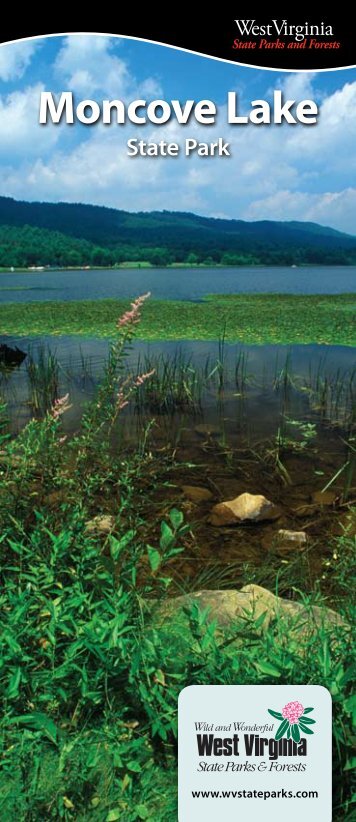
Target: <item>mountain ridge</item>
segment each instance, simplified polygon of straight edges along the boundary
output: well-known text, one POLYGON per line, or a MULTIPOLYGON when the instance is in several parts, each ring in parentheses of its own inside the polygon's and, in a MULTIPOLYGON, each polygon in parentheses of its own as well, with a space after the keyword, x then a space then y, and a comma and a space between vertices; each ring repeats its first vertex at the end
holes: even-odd
POLYGON ((0 265, 9 257, 22 260, 10 264, 91 264, 94 256, 96 264, 113 265, 125 261, 146 260, 154 265, 163 265, 175 262, 239 264, 280 264, 331 263, 350 264, 356 263, 356 237, 314 222, 261 220, 253 221, 204 216, 188 212, 161 210, 130 212, 122 209, 79 203, 58 203, 18 201, 9 197, 0 197, 0 265), (33 246, 36 241, 39 246, 37 256, 33 246), (61 246, 63 254, 57 252, 61 246), (11 244, 7 241, 11 234, 11 244))

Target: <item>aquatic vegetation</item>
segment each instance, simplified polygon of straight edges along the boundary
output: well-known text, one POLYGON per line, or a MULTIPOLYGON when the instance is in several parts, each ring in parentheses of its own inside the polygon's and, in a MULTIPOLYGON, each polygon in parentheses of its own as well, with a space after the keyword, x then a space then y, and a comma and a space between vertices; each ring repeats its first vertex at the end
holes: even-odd
POLYGON ((307 421, 291 419, 284 415, 281 428, 280 427, 277 434, 278 448, 282 449, 298 451, 302 451, 312 446, 317 436, 316 423, 307 422, 307 421), (295 436, 291 435, 295 432, 295 436))
POLYGON ((146 355, 142 360, 139 356, 135 370, 135 380, 139 380, 139 374, 143 371, 151 375, 149 382, 144 381, 138 384, 138 389, 135 393, 135 410, 140 414, 150 412, 156 414, 168 413, 175 414, 188 409, 194 413, 200 411, 204 389, 206 383, 201 370, 193 365, 191 358, 178 351, 170 356, 163 354, 156 356, 146 355))
MULTIPOLYGON (((353 294, 321 295, 258 294, 254 295, 241 294, 237 295, 215 295, 198 303, 169 300, 152 300, 147 304, 142 322, 137 328, 137 337, 148 340, 175 340, 180 339, 217 340, 225 326, 225 342, 241 341, 246 344, 279 343, 285 344, 306 343, 353 345, 356 341, 354 316, 355 298, 353 294)), ((0 306, 0 323, 3 334, 10 334, 35 336, 41 334, 74 334, 113 338, 112 317, 129 310, 128 301, 107 299, 92 301, 9 303, 0 306)))
POLYGON ((33 414, 37 416, 43 416, 51 407, 58 396, 59 386, 59 366, 56 355, 41 346, 37 351, 35 357, 30 350, 25 362, 29 388, 29 404, 33 414))

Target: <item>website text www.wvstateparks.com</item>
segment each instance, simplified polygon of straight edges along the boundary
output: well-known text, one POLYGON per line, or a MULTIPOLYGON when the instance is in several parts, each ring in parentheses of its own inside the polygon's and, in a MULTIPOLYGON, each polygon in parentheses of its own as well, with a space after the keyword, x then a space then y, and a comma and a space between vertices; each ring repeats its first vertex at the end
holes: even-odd
POLYGON ((282 789, 277 791, 241 790, 211 791, 202 790, 192 791, 192 798, 197 799, 261 799, 265 800, 272 799, 318 799, 318 791, 307 790, 294 792, 289 790, 282 789))

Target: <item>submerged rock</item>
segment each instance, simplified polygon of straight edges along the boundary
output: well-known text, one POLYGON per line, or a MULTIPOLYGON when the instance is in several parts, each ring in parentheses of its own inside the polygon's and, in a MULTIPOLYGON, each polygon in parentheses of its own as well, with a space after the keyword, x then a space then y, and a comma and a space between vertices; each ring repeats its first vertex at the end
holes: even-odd
POLYGON ((182 490, 186 498, 192 501, 197 503, 209 500, 212 498, 213 494, 209 489, 199 486, 183 485, 182 490))
POLYGON ((279 508, 262 495, 255 495, 248 493, 243 493, 234 499, 225 501, 214 506, 211 512, 210 519, 210 523, 215 526, 233 525, 248 522, 254 523, 277 519, 281 513, 279 508))
POLYGON ((212 424, 206 423, 202 423, 195 426, 195 431, 199 436, 211 438, 209 437, 217 437, 221 433, 219 427, 212 424))
POLYGON ((292 531, 284 529, 279 529, 278 534, 279 539, 287 541, 299 546, 305 545, 307 541, 307 535, 305 531, 292 531))
POLYGON ((279 529, 277 532, 273 532, 265 536, 262 541, 262 546, 267 550, 271 550, 278 554, 283 556, 290 553, 304 551, 307 545, 308 537, 305 531, 292 531, 284 529, 279 529))
POLYGON ((115 520, 113 516, 109 515, 98 515, 86 523, 85 528, 86 532, 90 534, 106 535, 110 533, 113 529, 115 524, 115 520))
POLYGON ((23 362, 27 355, 16 346, 12 348, 5 344, 0 344, 0 365, 3 365, 7 367, 12 367, 19 366, 23 362))
POLYGON ((337 496, 334 492, 330 491, 317 491, 312 494, 312 500, 315 504, 325 506, 330 506, 334 504, 337 498, 337 496))
POLYGON ((319 514, 319 507, 315 504, 311 504, 307 505, 304 505, 296 507, 293 512, 296 517, 301 518, 305 518, 310 517, 314 515, 318 512, 319 514))

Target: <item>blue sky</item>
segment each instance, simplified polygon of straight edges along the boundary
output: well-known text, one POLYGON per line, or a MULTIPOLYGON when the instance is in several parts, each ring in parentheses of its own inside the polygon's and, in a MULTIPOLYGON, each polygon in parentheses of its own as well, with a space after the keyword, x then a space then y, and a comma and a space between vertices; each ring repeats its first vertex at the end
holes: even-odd
POLYGON ((95 203, 131 210, 163 209, 193 211, 200 214, 248 219, 312 220, 356 235, 356 69, 313 73, 289 73, 268 71, 229 64, 165 47, 133 40, 91 35, 72 35, 19 42, 0 46, 0 194, 20 199, 95 203), (149 125, 143 129, 131 124, 123 126, 38 126, 39 99, 42 90, 57 92, 71 89, 77 99, 154 99, 211 99, 220 107, 217 125, 206 127, 194 123, 184 128, 172 121, 166 126, 149 125), (258 98, 270 99, 274 88, 282 88, 287 96, 298 100, 310 98, 319 102, 320 115, 316 126, 230 126, 226 124, 225 103, 229 90, 238 92, 241 108, 247 111, 251 100, 258 98), (168 139, 183 144, 186 137, 210 141, 220 136, 230 143, 232 156, 228 158, 131 158, 127 156, 127 140, 132 137, 154 140, 168 139))

